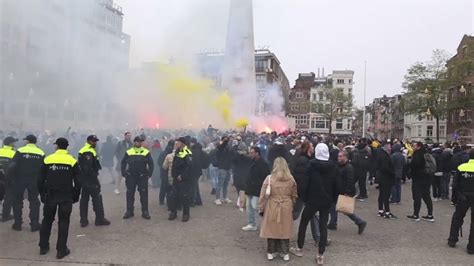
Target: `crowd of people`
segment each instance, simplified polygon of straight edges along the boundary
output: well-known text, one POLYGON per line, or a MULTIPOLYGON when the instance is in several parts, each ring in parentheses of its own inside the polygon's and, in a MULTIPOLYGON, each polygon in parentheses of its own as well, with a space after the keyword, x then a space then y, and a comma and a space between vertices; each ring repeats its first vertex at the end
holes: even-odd
MULTIPOLYGON (((151 219, 148 204, 148 185, 159 189, 159 205, 167 205, 170 221, 177 219, 178 211, 182 210, 182 222, 188 222, 191 217, 190 208, 202 205, 199 180, 209 180, 215 205, 231 204, 234 197, 241 211, 246 210, 248 220, 242 231, 260 231, 260 237, 267 239, 267 259, 272 260, 279 256, 286 261, 290 260, 290 253, 298 257, 302 257, 308 223, 317 246, 316 263, 323 264, 326 247, 330 244, 327 230, 337 230, 338 216, 336 205, 340 194, 365 202, 368 198, 367 185, 375 185, 378 189, 378 216, 390 220, 398 218, 390 209, 390 204, 400 204, 402 196, 402 184, 411 180, 413 204, 413 214, 406 217, 413 221, 435 222, 433 201, 450 200, 455 209, 447 245, 455 247, 458 240, 458 233, 468 209, 474 207, 474 150, 468 146, 451 143, 426 145, 420 142, 413 143, 396 139, 390 140, 327 137, 305 132, 263 133, 227 131, 220 131, 210 126, 205 130, 194 132, 188 130, 166 131, 141 129, 133 132, 99 132, 107 140, 101 144, 96 134, 79 134, 69 129, 64 133, 38 132, 29 133, 23 132, 0 133, 4 145, 0 152, 0 199, 3 199, 2 222, 13 220, 12 230, 22 231, 22 212, 25 189, 30 203, 30 226, 32 232, 40 231, 40 255, 49 252, 49 238, 56 211, 59 219, 59 235, 56 248, 58 259, 68 255, 67 236, 73 203, 79 202, 81 227, 89 226, 88 207, 91 198, 96 226, 106 226, 112 223, 105 218, 105 210, 102 199, 99 171, 105 172, 115 186, 114 194, 121 195, 121 181, 126 180, 126 208, 123 219, 131 219, 134 215, 135 191, 139 193, 142 218, 151 219), (295 232, 294 223, 299 220, 296 246, 290 247, 290 240, 295 232), (420 216, 422 200, 428 209, 426 215, 420 216), (25 145, 17 149, 18 138, 23 134, 25 145), (43 221, 39 222, 40 206, 43 202, 43 221), (235 188, 235 197, 229 194, 231 185, 235 188), (263 218, 259 227, 258 214, 263 218)), ((368 223, 354 213, 344 214, 356 224, 358 234, 363 234, 368 223)), ((472 223, 467 252, 474 255, 474 231, 472 223)))

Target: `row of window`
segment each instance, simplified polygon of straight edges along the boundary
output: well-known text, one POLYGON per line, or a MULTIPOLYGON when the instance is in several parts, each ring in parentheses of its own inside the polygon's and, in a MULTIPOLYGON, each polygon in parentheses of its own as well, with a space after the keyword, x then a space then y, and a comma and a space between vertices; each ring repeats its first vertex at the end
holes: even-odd
MULTIPOLYGON (((330 123, 329 119, 322 117, 312 117, 310 122, 309 115, 290 115, 289 117, 295 118, 295 124, 298 125, 309 125, 311 129, 329 129, 330 125, 330 123)), ((342 119, 336 119, 336 125, 335 129, 338 130, 343 130, 344 126, 344 120, 342 119)), ((351 120, 347 120, 346 127, 347 130, 351 130, 351 120)))
MULTIPOLYGON (((435 137, 435 130, 434 126, 430 125, 426 127, 425 137, 431 137, 429 138, 435 137)), ((416 131, 417 132, 413 131, 412 134, 413 137, 424 137, 423 134, 423 127, 422 125, 418 125, 416 131)), ((439 131, 440 137, 445 137, 445 127, 444 125, 439 127, 439 131)))
MULTIPOLYGON (((338 84, 345 84, 345 79, 337 79, 336 82, 338 84)), ((347 80, 348 84, 352 84, 352 79, 349 79, 347 80)))

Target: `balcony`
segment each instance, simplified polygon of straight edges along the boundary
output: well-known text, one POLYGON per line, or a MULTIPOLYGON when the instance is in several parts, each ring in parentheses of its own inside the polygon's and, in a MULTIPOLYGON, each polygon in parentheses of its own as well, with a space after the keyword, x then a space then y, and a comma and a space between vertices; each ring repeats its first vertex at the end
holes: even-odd
POLYGON ((101 4, 109 10, 113 12, 118 14, 118 15, 122 16, 124 15, 122 11, 122 7, 116 4, 115 4, 113 0, 101 0, 101 4))

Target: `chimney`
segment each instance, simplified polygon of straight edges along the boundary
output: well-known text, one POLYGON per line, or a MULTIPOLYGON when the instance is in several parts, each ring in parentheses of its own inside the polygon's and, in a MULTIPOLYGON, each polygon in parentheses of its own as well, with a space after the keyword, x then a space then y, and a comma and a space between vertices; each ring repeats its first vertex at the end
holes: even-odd
POLYGON ((318 73, 317 77, 320 78, 320 68, 318 68, 318 73))
POLYGON ((322 71, 322 77, 324 78, 325 77, 324 68, 323 66, 322 71))

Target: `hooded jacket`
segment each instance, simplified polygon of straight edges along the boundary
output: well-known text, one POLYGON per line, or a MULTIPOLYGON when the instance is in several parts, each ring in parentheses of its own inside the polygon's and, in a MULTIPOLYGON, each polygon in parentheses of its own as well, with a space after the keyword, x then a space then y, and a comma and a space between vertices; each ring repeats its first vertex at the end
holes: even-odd
POLYGON ((325 161, 316 159, 311 161, 311 172, 301 183, 301 197, 305 203, 322 209, 329 209, 337 200, 338 195, 343 193, 342 184, 340 175, 337 164, 333 161, 325 161))

